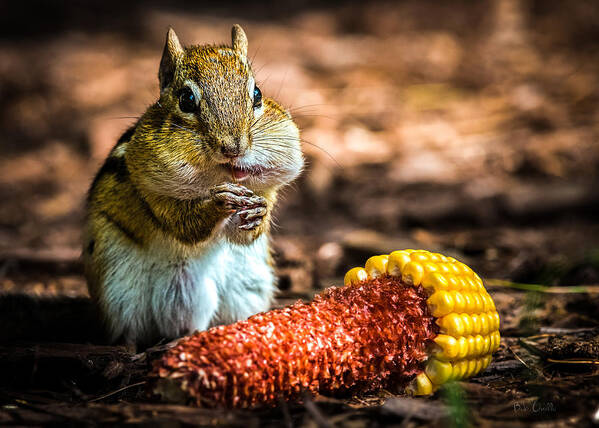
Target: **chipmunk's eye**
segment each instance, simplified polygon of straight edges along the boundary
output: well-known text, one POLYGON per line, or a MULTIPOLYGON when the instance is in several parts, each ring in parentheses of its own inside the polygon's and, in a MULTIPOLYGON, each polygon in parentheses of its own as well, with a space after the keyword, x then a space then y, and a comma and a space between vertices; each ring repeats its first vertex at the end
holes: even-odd
POLYGON ((254 87, 253 98, 253 107, 256 108, 260 108, 262 105, 262 94, 260 89, 256 86, 254 87))
POLYGON ((182 112, 189 113, 195 111, 197 107, 197 99, 193 92, 190 88, 186 87, 180 92, 179 98, 179 106, 182 112))

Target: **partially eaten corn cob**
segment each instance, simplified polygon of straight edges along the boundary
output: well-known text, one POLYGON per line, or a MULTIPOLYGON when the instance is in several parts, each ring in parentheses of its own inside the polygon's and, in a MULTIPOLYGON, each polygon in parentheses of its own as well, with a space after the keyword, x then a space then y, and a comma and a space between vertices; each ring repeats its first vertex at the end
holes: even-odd
POLYGON ((499 346, 499 319, 493 301, 484 288, 481 280, 470 268, 450 257, 421 250, 404 250, 370 258, 365 266, 348 270, 341 288, 331 287, 308 303, 299 302, 289 307, 260 314, 228 326, 216 327, 183 339, 154 364, 152 391, 171 399, 182 399, 203 406, 248 407, 277 404, 281 399, 294 400, 306 393, 342 394, 366 392, 405 385, 408 393, 419 395, 429 394, 446 381, 473 376, 488 366, 492 354, 499 346))
POLYGON ((493 301, 485 289, 479 276, 467 266, 453 258, 421 250, 402 250, 386 255, 371 257, 366 263, 364 268, 354 268, 347 272, 344 279, 346 285, 356 283, 384 275, 401 278, 402 283, 409 286, 421 286, 428 296, 427 305, 439 328, 439 333, 433 340, 434 344, 429 347, 429 357, 423 372, 417 375, 408 387, 407 392, 417 395, 426 395, 431 393, 440 385, 451 380, 457 380, 467 378, 477 374, 489 365, 492 353, 496 351, 500 344, 499 324, 500 320, 493 301))

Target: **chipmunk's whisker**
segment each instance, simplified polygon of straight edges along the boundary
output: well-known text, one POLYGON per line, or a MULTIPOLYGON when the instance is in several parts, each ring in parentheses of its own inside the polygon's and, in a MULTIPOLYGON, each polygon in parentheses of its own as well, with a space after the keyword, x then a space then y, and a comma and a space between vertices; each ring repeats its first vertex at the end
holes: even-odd
MULTIPOLYGON (((264 119, 260 118, 264 121, 264 123, 259 125, 254 128, 254 126, 252 126, 252 131, 263 131, 271 129, 274 127, 282 125, 287 122, 293 121, 293 119, 291 118, 286 118, 281 120, 277 119, 278 120, 273 120, 269 118, 264 119)), ((259 119, 258 124, 260 121, 259 119)))
MULTIPOLYGON (((270 145, 278 142, 282 143, 293 142, 297 141, 297 138, 293 137, 279 136, 275 136, 271 137, 263 137, 253 140, 253 142, 260 142, 264 146, 270 145)), ((299 141, 317 148, 327 155, 330 159, 334 161, 336 165, 340 168, 342 168, 342 166, 327 150, 320 146, 303 138, 300 138, 299 141)), ((289 148, 301 151, 301 147, 300 149, 293 147, 286 146, 286 148, 289 148)))

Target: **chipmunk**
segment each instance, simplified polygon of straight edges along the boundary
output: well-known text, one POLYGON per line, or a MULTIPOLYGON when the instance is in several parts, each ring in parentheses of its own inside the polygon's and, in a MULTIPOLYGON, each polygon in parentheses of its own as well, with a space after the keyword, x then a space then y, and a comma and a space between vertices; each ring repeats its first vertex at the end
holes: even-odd
POLYGON ((276 287, 269 245, 269 226, 278 191, 300 174, 304 164, 298 129, 290 114, 272 99, 262 97, 247 56, 248 40, 242 28, 236 24, 232 29, 232 46, 199 45, 183 48, 172 28, 168 32, 159 70, 160 97, 117 142, 93 181, 88 195, 83 257, 89 292, 105 321, 111 342, 122 341, 134 345, 151 345, 162 339, 170 339, 223 323, 230 323, 268 309, 276 287))

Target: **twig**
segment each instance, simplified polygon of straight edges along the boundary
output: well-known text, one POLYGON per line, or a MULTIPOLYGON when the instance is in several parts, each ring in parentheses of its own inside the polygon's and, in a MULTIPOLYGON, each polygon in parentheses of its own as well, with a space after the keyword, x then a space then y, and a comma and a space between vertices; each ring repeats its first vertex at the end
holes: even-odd
POLYGON ((594 331, 599 329, 596 327, 591 327, 571 329, 569 328, 545 327, 540 328, 541 333, 545 333, 545 335, 549 335, 560 334, 564 335, 567 334, 576 334, 590 332, 594 331))
POLYGON ((146 384, 146 381, 143 381, 128 385, 106 394, 96 398, 88 400, 88 403, 93 402, 99 401, 108 397, 116 394, 128 389, 138 386, 146 384))
POLYGON ((547 357, 547 353, 535 347, 528 343, 523 339, 519 337, 518 342, 522 347, 531 352, 541 357, 545 358, 547 357))
POLYGON ((529 366, 514 350, 508 345, 507 347, 517 360, 527 368, 530 370, 533 370, 529 366))
POLYGON ((550 358, 547 358, 546 361, 551 363, 568 364, 584 364, 599 365, 599 360, 580 360, 572 359, 562 360, 550 358))
POLYGON ((554 334, 542 333, 544 334, 540 334, 528 336, 526 336, 527 341, 528 340, 538 340, 536 339, 546 338, 554 336, 554 334))

